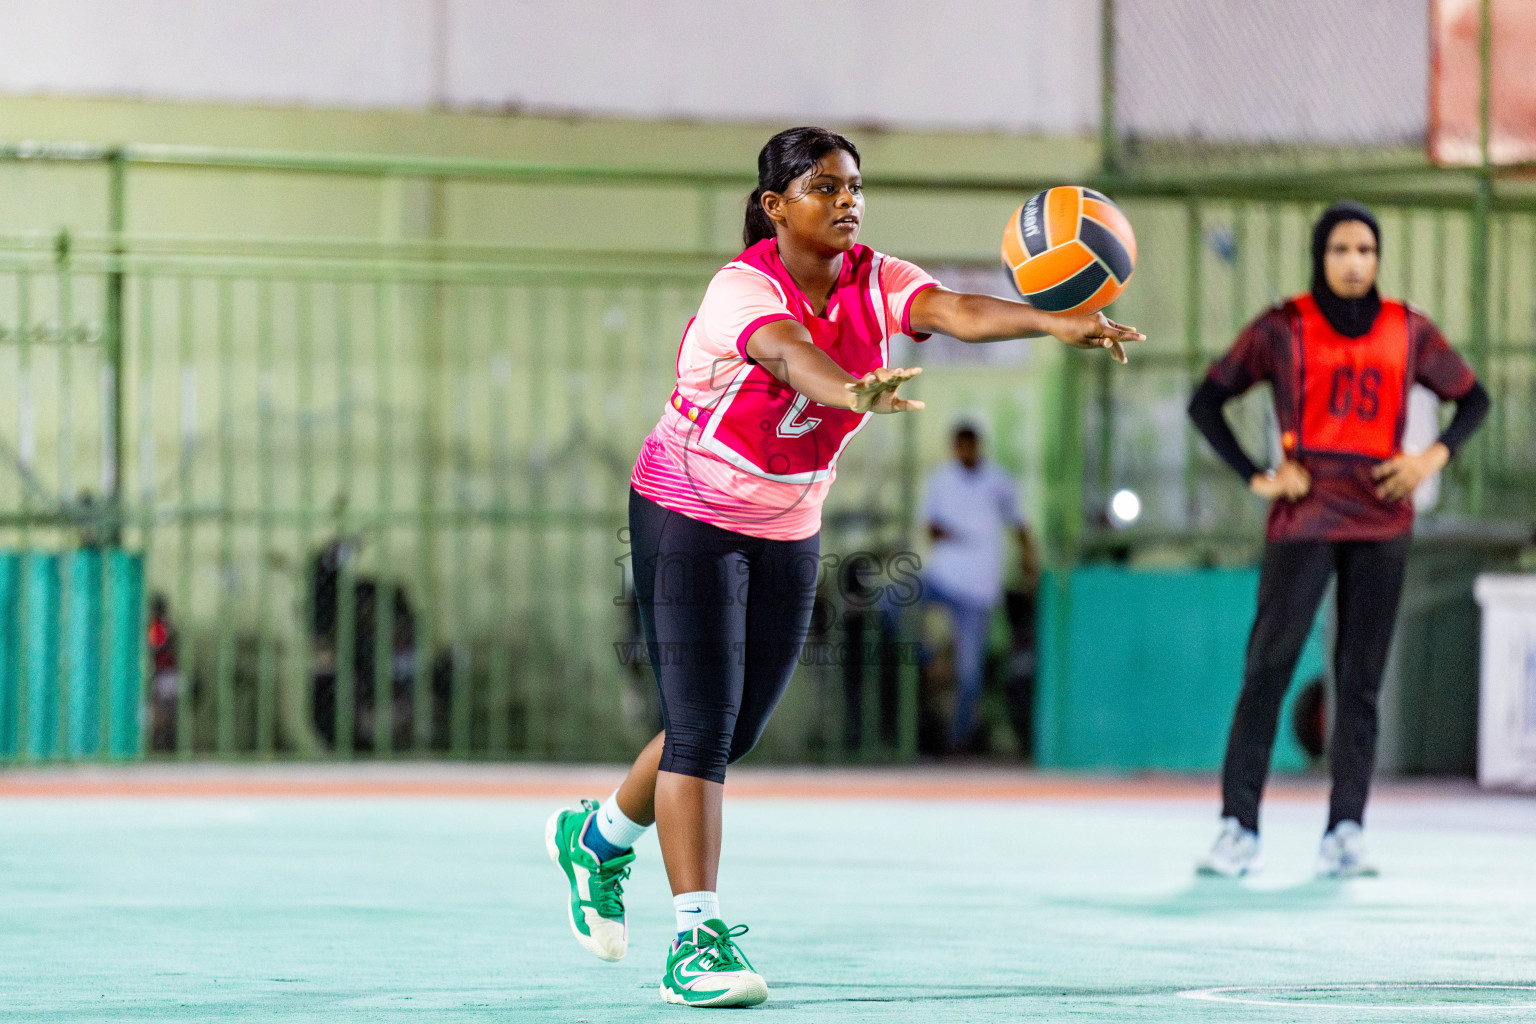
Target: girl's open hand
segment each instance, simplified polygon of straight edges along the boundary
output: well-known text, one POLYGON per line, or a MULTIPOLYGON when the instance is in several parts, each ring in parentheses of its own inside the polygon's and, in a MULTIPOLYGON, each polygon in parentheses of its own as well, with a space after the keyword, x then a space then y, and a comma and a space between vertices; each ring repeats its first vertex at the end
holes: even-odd
POLYGON ((1122 365, 1128 362, 1122 342, 1145 340, 1145 336, 1133 328, 1114 322, 1101 313, 1056 316, 1048 329, 1049 333, 1068 345, 1081 348, 1107 348, 1114 359, 1122 365))
POLYGON ((923 402, 900 397, 897 393, 899 386, 923 372, 920 367, 908 368, 879 368, 864 375, 860 380, 843 385, 849 391, 852 402, 851 409, 857 413, 873 412, 878 413, 891 413, 920 410, 925 407, 923 402))

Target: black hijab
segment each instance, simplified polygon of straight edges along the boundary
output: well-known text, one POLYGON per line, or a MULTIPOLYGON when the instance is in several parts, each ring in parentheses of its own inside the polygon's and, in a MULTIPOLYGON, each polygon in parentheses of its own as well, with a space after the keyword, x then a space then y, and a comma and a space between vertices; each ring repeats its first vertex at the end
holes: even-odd
POLYGON ((1350 338, 1358 338, 1368 333, 1381 309, 1381 299, 1375 283, 1366 295, 1356 299, 1344 299, 1329 289, 1324 269, 1324 261, 1329 237, 1334 227, 1343 222, 1358 221, 1370 228, 1380 252, 1380 227, 1372 212, 1362 205, 1351 201, 1343 201, 1333 205, 1322 214, 1314 228, 1312 246, 1312 272, 1311 293, 1330 325, 1341 334, 1350 338))

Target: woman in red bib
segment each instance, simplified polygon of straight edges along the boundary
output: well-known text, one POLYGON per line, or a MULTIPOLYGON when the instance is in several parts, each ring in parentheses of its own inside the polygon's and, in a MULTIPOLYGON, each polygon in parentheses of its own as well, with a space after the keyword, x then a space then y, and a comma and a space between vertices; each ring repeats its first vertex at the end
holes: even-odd
POLYGON ((1259 867, 1258 810, 1284 694, 1330 578, 1337 576, 1335 664, 1336 713, 1329 755, 1333 784, 1328 824, 1316 864, 1317 874, 1335 877, 1375 873, 1364 852, 1361 829, 1377 738, 1377 699, 1395 621, 1414 517, 1411 495, 1418 485, 1437 474, 1486 416, 1489 400, 1471 370, 1424 314, 1402 302, 1381 298, 1376 288, 1380 227, 1368 209, 1348 201, 1327 209, 1314 228, 1312 290, 1277 305, 1247 327, 1227 354, 1212 367, 1190 403, 1190 416, 1215 450, 1270 505, 1256 616, 1223 767, 1223 827, 1201 872, 1236 876, 1259 867), (1222 414, 1222 405, 1262 381, 1270 382, 1281 433, 1282 462, 1275 470, 1261 471, 1241 448, 1222 414), (1416 383, 1457 404, 1456 415, 1435 444, 1420 454, 1401 450, 1410 388, 1416 383))
POLYGON ((1045 331, 1077 347, 1106 348, 1123 363, 1122 343, 1142 336, 1099 315, 1046 314, 1015 301, 947 291, 918 267, 856 243, 865 208, 858 150, 845 137, 817 128, 796 128, 770 138, 758 159, 759 186, 748 199, 743 252, 715 275, 679 346, 676 386, 630 477, 630 541, 637 602, 660 693, 664 730, 641 752, 620 788, 607 800, 555 812, 546 829, 549 854, 567 875, 570 926, 583 946, 603 959, 618 960, 628 948, 622 890, 637 839, 654 821, 674 899, 677 929, 659 987, 663 1000, 697 1006, 749 1006, 767 998, 767 986, 735 942, 746 926, 726 926, 716 892, 726 768, 754 746, 789 681, 806 637, 818 574, 821 509, 841 452, 873 414, 921 409, 896 390, 919 371, 889 368, 891 340, 904 333, 920 341, 935 331, 978 343, 1045 331))

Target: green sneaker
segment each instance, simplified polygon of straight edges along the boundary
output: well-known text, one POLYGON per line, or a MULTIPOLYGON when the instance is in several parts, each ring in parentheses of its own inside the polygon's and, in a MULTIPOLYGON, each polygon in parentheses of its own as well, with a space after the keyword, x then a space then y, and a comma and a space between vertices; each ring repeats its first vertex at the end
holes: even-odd
POLYGON ((579 807, 557 810, 546 824, 546 846, 550 857, 564 872, 569 884, 568 915, 572 932, 583 947, 603 960, 618 961, 627 952, 627 934, 622 885, 629 876, 635 853, 631 851, 602 863, 582 841, 582 835, 598 806, 597 802, 584 799, 579 807))
POLYGON ((729 928, 721 920, 712 919, 699 926, 672 947, 659 993, 666 1002, 699 1007, 750 1007, 764 1002, 768 996, 767 982, 755 971, 733 939, 749 930, 745 924, 729 928))

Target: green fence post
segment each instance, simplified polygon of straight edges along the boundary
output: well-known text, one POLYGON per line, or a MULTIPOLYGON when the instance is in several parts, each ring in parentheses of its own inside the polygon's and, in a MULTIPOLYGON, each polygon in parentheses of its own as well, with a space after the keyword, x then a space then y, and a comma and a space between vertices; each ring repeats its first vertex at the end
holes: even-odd
POLYGON ((459 581, 448 604, 451 608, 450 649, 452 653, 449 749, 452 757, 462 759, 470 756, 474 697, 471 671, 473 654, 470 642, 470 588, 464 584, 476 573, 471 556, 471 533, 475 518, 471 489, 472 408, 469 383, 472 361, 472 335, 468 317, 463 307, 471 289, 461 285, 456 292, 462 301, 450 304, 455 308, 455 328, 449 336, 453 351, 444 353, 447 380, 451 382, 451 422, 445 425, 452 455, 453 537, 453 572, 459 581))
POLYGON ((125 387, 124 304, 124 277, 126 202, 126 164, 121 147, 113 150, 109 160, 108 230, 110 238, 110 261, 106 278, 103 324, 103 339, 110 376, 110 438, 105 440, 110 446, 111 490, 102 496, 104 502, 110 502, 111 519, 104 542, 111 546, 121 545, 124 515, 123 490, 126 439, 124 391, 125 387))
POLYGON ((392 344, 396 303, 389 301, 395 296, 383 280, 376 282, 374 291, 375 323, 374 349, 376 439, 378 454, 378 471, 375 521, 379 586, 376 592, 374 650, 374 751, 377 758, 389 757, 394 751, 394 660, 395 596, 401 585, 395 578, 393 557, 394 439, 393 424, 395 417, 388 403, 394 395, 393 370, 396 353, 392 344))
POLYGON ((429 753, 434 739, 435 718, 433 674, 433 648, 436 638, 435 621, 439 611, 435 544, 437 529, 437 469, 442 450, 437 437, 442 369, 441 294, 436 279, 422 283, 420 303, 419 379, 422 383, 418 418, 417 543, 417 577, 423 598, 416 618, 415 647, 413 751, 420 757, 429 753))
POLYGON ((23 268, 16 275, 18 344, 18 407, 17 411, 18 465, 22 478, 18 540, 20 551, 17 564, 17 621, 14 657, 16 685, 16 726, 15 755, 19 762, 29 761, 32 755, 28 725, 32 711, 29 690, 31 674, 31 616, 33 492, 36 488, 36 428, 37 412, 34 392, 31 308, 31 275, 23 268))
POLYGON ((178 631, 178 678, 176 744, 179 759, 190 759, 194 750, 194 682, 198 672, 194 617, 194 578, 196 527, 194 459, 196 452, 197 408, 197 371, 193 353, 194 309, 194 281, 184 275, 177 278, 178 318, 177 338, 179 382, 178 439, 179 559, 177 614, 182 616, 182 627, 178 631))
MULTIPOLYGON (((1185 335, 1184 349, 1187 381, 1192 388, 1202 368, 1203 286, 1203 241, 1202 208, 1198 203, 1191 201, 1186 204, 1186 254, 1185 335)), ((1185 523, 1188 530, 1199 526, 1199 443, 1192 425, 1184 421, 1185 453, 1185 523)))
MULTIPOLYGON (((1489 357, 1489 316, 1490 228, 1494 182, 1491 153, 1492 51, 1492 0, 1480 0, 1479 60, 1480 64, 1479 114, 1480 164, 1472 216, 1469 290, 1470 334, 1470 353, 1475 371, 1485 379, 1491 368, 1489 357)), ((1483 507, 1489 463, 1489 431, 1484 430, 1474 439, 1469 509, 1474 516, 1480 514, 1483 507)))
MULTIPOLYGON (((141 540, 140 598, 137 619, 137 640, 140 645, 138 707, 149 712, 137 734, 134 755, 140 755, 152 748, 156 695, 153 651, 147 641, 151 608, 150 569, 157 538, 158 519, 155 452, 156 446, 153 381, 155 337, 153 314, 153 278, 146 272, 137 278, 138 302, 137 401, 139 455, 137 509, 141 540)), ((126 494, 126 482, 120 482, 120 489, 126 494)), ((125 376, 121 386, 126 390, 125 376)))
POLYGON ((274 514, 276 483, 276 461, 272 443, 272 432, 276 403, 275 384, 273 282, 269 274, 258 280, 256 300, 257 432, 257 560, 257 591, 258 641, 255 706, 255 748, 258 758, 269 759, 275 755, 277 707, 277 662, 271 627, 272 610, 269 560, 274 514))
POLYGON ((235 670, 236 653, 232 622, 232 591, 234 584, 235 445, 233 284, 228 277, 217 280, 215 291, 217 341, 220 355, 219 392, 219 477, 218 556, 217 635, 215 643, 215 681, 216 745, 219 756, 227 758, 234 755, 236 743, 235 670))
POLYGON ((1113 178, 1122 170, 1116 113, 1115 55, 1117 47, 1115 27, 1116 5, 1115 0, 1100 0, 1100 116, 1099 135, 1101 171, 1106 177, 1113 178))
POLYGON ((1042 636, 1044 655, 1040 661, 1039 684, 1041 692, 1036 712, 1036 749, 1041 764, 1048 764, 1064 747, 1066 729, 1064 699, 1071 671, 1070 638, 1064 611, 1070 603, 1072 570, 1078 559, 1083 522, 1083 365, 1076 352, 1062 350, 1056 354, 1058 362, 1046 389, 1044 544, 1052 571, 1043 579, 1042 588, 1054 584, 1058 617, 1053 619, 1046 613, 1047 590, 1042 590, 1042 636))
MULTIPOLYGON (((337 490, 333 504, 335 519, 334 533, 343 555, 338 565, 336 603, 334 732, 336 755, 346 759, 353 758, 357 744, 356 671, 357 635, 356 564, 361 555, 361 541, 352 528, 354 441, 352 332, 350 310, 351 290, 345 280, 335 280, 332 289, 334 336, 332 370, 335 377, 337 412, 336 452, 337 490)), ((378 595, 375 591, 376 616, 378 595)))
MULTIPOLYGON (((74 486, 75 450, 73 355, 74 324, 72 239, 68 230, 57 233, 55 245, 55 265, 57 285, 56 310, 58 357, 58 463, 57 490, 59 507, 69 512, 67 519, 79 520, 83 508, 74 486)), ((74 567, 74 552, 66 547, 55 560, 58 588, 58 603, 55 615, 55 626, 58 637, 55 666, 56 729, 50 752, 59 758, 68 758, 70 753, 72 653, 69 637, 74 594, 70 584, 74 567)), ((79 543, 77 533, 70 543, 79 543)))
POLYGON ((510 747, 509 724, 512 697, 509 606, 511 577, 508 556, 512 533, 510 483, 512 464, 509 411, 511 406, 512 364, 507 288, 504 284, 491 288, 490 330, 489 335, 491 401, 490 422, 493 473, 492 492, 490 578, 493 591, 490 637, 487 745, 491 757, 507 757, 510 747))

